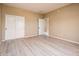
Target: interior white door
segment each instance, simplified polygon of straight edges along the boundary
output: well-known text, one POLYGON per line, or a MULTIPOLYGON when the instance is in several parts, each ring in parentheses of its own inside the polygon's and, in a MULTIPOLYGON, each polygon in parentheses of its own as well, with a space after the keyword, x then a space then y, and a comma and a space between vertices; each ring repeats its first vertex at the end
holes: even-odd
POLYGON ((25 24, 24 21, 25 23, 24 19, 25 21, 24 17, 12 15, 6 15, 5 24, 5 40, 7 40, 11 39, 9 40, 13 39, 20 38, 24 37, 24 28, 25 24))
POLYGON ((45 33, 45 24, 46 24, 44 19, 39 19, 39 35, 44 35, 45 33))
POLYGON ((16 16, 16 38, 20 38, 24 37, 24 32, 25 22, 24 24, 25 20, 24 17, 18 16, 16 16))
POLYGON ((5 40, 10 39, 15 39, 16 37, 15 30, 16 32, 15 26, 16 26, 15 22, 16 22, 15 16, 11 15, 6 15, 5 18, 6 16, 5 23, 5 40))

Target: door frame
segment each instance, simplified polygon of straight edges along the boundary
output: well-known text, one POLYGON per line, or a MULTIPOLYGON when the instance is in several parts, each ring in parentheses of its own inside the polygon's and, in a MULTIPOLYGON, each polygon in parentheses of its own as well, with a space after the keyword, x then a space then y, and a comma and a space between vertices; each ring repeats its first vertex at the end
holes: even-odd
MULTIPOLYGON (((43 18, 45 20, 46 24, 46 32, 44 32, 44 35, 48 36, 49 34, 49 18, 43 18)), ((39 18, 38 21, 38 35, 40 35, 39 32, 39 21, 41 18, 39 18)))

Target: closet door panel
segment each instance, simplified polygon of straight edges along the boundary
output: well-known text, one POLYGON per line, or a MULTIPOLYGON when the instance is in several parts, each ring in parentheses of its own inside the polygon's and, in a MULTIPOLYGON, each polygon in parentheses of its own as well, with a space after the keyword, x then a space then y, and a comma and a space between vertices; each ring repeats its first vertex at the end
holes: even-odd
POLYGON ((24 23, 25 25, 24 21, 25 23, 24 18, 25 17, 18 16, 16 16, 16 38, 20 38, 24 37, 24 25, 25 27, 24 23))
POLYGON ((16 31, 15 26, 16 26, 15 22, 16 22, 15 16, 11 15, 6 15, 5 24, 5 40, 11 39, 15 39, 16 37, 16 31))

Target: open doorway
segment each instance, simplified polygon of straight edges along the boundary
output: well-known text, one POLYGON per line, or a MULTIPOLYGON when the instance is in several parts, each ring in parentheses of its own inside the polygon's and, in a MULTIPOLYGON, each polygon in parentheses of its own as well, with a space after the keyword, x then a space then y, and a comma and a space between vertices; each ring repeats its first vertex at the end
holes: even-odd
POLYGON ((48 20, 47 18, 44 19, 39 19, 38 24, 39 22, 39 27, 38 25, 39 29, 39 35, 48 35, 48 28, 47 30, 48 26, 48 22, 47 24, 48 20))

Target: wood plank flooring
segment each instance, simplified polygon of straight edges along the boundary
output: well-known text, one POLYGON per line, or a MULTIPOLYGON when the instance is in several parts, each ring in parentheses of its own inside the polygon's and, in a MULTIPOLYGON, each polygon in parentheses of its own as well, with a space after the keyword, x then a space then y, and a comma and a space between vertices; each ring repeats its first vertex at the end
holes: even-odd
POLYGON ((34 37, 22 39, 10 40, 5 41, 1 43, 0 44, 0 56, 79 56, 79 45, 77 44, 72 43, 58 39, 54 38, 50 38, 46 36, 38 36, 34 37))

